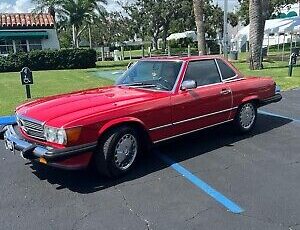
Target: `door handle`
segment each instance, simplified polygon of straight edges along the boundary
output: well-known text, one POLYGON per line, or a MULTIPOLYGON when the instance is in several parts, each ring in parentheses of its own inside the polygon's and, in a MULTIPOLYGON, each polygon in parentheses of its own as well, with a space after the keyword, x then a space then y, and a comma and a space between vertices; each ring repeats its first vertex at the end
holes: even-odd
POLYGON ((222 89, 220 93, 220 94, 225 95, 232 93, 231 92, 231 90, 229 89, 222 89))

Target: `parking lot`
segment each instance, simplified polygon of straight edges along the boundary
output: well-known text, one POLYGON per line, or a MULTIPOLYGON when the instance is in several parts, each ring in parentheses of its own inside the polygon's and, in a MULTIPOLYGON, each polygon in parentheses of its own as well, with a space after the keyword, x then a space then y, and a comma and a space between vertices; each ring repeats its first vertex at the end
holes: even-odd
POLYGON ((64 171, 33 164, 5 150, 3 142, 0 143, 0 229, 197 229, 231 229, 246 229, 271 230, 282 229, 293 230, 300 229, 300 138, 300 90, 293 90, 284 93, 282 102, 261 108, 256 127, 250 135, 236 136, 229 125, 210 129, 161 144, 154 149, 152 154, 148 155, 140 161, 139 166, 126 177, 116 181, 98 178, 91 171, 64 171), (233 212, 234 207, 240 208, 237 212, 233 212))

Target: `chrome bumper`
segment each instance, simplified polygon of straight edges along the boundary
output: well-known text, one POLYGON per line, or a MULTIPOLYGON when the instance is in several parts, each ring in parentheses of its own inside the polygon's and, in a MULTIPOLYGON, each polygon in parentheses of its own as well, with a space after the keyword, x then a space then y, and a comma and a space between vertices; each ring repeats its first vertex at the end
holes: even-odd
POLYGON ((61 149, 55 149, 51 147, 47 146, 43 146, 38 144, 29 142, 23 138, 16 128, 16 125, 8 125, 1 128, 0 133, 0 138, 2 135, 4 140, 6 148, 12 151, 16 150, 21 151, 22 156, 27 159, 32 160, 40 158, 44 158, 48 162, 53 162, 66 159, 88 152, 92 151, 97 147, 97 142, 88 144, 80 145, 72 147, 68 147, 61 149))

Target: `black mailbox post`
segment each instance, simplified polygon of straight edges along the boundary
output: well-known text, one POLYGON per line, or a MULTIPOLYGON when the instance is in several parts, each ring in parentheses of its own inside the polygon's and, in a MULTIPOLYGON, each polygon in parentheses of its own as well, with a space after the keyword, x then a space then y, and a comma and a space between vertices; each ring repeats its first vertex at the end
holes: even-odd
POLYGON ((21 81, 22 85, 25 85, 26 89, 26 94, 28 99, 31 98, 30 85, 33 84, 33 77, 32 72, 28 67, 24 67, 21 71, 20 73, 21 77, 21 81))

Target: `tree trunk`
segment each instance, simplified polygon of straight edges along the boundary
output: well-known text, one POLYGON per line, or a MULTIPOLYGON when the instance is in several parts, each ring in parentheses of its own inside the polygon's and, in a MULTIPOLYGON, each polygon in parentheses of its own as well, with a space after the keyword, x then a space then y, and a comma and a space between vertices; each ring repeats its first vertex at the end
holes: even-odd
POLYGON ((153 39, 153 46, 154 50, 158 50, 158 36, 154 36, 153 39))
POLYGON ((167 39, 169 27, 167 24, 164 24, 163 29, 162 39, 163 43, 163 47, 162 47, 164 51, 166 49, 167 45, 167 39))
POLYGON ((250 54, 250 69, 256 70, 257 69, 261 69, 263 68, 262 63, 262 50, 264 35, 264 29, 265 25, 266 15, 264 11, 265 7, 264 8, 263 4, 269 4, 262 0, 250 0, 249 3, 249 8, 250 30, 249 34, 250 54))
POLYGON ((72 26, 72 34, 73 46, 75 49, 76 43, 76 29, 74 23, 72 26))
POLYGON ((204 19, 203 21, 204 11, 204 0, 193 0, 193 4, 195 19, 196 26, 197 30, 197 34, 198 48, 199 55, 206 55, 206 47, 205 34, 204 19))

